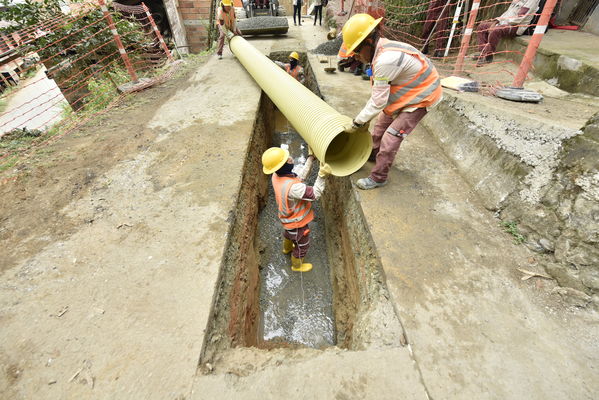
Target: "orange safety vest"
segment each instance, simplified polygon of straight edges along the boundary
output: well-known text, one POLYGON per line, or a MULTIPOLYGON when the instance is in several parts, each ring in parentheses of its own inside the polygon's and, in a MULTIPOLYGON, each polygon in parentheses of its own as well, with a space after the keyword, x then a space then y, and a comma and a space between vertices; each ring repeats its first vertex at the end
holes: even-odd
MULTIPOLYGON (((407 44, 380 38, 377 43, 377 47, 372 64, 372 70, 375 71, 376 62, 378 57, 385 52, 390 51, 395 51, 405 53, 418 59, 422 64, 422 68, 411 80, 404 84, 400 85, 391 85, 389 98, 386 106, 383 111, 385 114, 390 115, 399 110, 406 107, 424 108, 432 105, 439 100, 442 95, 442 89, 438 72, 430 60, 415 48, 407 44)), ((371 77, 371 86, 373 83, 373 77, 371 77)))
POLYGON ((347 45, 346 47, 345 43, 342 43, 338 53, 338 57, 346 59, 347 58, 354 56, 355 53, 353 52, 348 52, 347 45))
POLYGON ((299 81, 299 76, 303 69, 302 67, 298 65, 292 70, 290 64, 285 64, 285 68, 287 73, 289 74, 294 78, 299 81))
POLYGON ((222 6, 219 6, 217 14, 216 25, 220 24, 219 23, 219 19, 224 21, 224 26, 231 30, 233 29, 236 21, 235 12, 233 7, 231 6, 228 13, 223 11, 223 10, 222 6))
POLYGON ((287 230, 303 227, 313 220, 314 216, 311 202, 306 200, 289 200, 289 191, 292 185, 298 183, 302 183, 298 177, 278 176, 275 172, 272 176, 272 182, 278 207, 278 215, 283 227, 287 230))

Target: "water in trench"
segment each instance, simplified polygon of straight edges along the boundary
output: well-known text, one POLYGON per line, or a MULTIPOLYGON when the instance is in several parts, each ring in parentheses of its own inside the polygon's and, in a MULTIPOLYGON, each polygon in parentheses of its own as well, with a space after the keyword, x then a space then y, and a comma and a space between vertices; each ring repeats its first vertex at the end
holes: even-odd
MULTIPOLYGON (((335 345, 335 326, 333 314, 333 292, 329 265, 326 250, 324 216, 318 201, 313 204, 315 216, 314 221, 310 223, 310 249, 304 261, 313 263, 313 269, 307 273, 293 272, 290 267, 290 256, 282 253, 282 238, 283 228, 277 216, 277 207, 271 183, 269 186, 269 195, 266 205, 259 215, 258 228, 258 244, 260 272, 260 335, 265 344, 275 344, 279 343, 303 345, 315 348, 335 345)), ((295 165, 303 165, 306 159, 308 150, 306 144, 278 110, 271 145, 286 147, 295 161, 295 165)), ((318 172, 318 163, 315 159, 307 184, 312 185, 318 172)))

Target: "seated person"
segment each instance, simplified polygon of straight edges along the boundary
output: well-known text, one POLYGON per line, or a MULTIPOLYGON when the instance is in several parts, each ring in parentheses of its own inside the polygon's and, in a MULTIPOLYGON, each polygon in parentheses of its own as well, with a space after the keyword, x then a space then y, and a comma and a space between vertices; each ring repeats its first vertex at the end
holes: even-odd
POLYGON ((348 52, 344 42, 341 46, 337 57, 338 61, 337 65, 339 71, 343 72, 346 67, 355 75, 361 75, 362 73, 363 67, 362 63, 357 60, 354 56, 354 52, 348 52))
POLYGON ((525 32, 538 9, 540 0, 513 0, 507 11, 500 16, 492 20, 480 23, 477 30, 478 48, 480 52, 473 57, 477 60, 477 65, 493 62, 493 55, 499 42, 502 37, 512 37, 517 35, 521 35, 525 32))

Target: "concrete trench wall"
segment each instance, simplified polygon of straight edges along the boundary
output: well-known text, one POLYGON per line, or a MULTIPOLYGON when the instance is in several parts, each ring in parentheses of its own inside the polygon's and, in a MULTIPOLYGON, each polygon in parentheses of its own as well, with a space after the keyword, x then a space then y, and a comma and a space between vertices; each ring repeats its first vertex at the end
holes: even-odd
MULTIPOLYGON (((260 159, 264 150, 269 147, 274 127, 275 106, 263 92, 251 140, 246 154, 244 173, 237 201, 236 213, 229 216, 228 246, 224 255, 213 303, 212 315, 208 323, 199 363, 201 373, 212 373, 222 354, 228 349, 241 346, 246 347, 268 348, 279 347, 293 349, 299 346, 283 343, 265 343, 258 337, 259 299, 259 256, 256 252, 256 230, 259 212, 265 203, 269 181, 267 176, 262 173, 260 159)), ((335 328, 337 347, 357 350, 373 347, 399 347, 406 343, 402 326, 389 298, 382 267, 359 204, 349 178, 335 178, 329 178, 321 203, 325 216, 328 256, 333 280, 335 328), (384 327, 379 324, 381 320, 385 321, 384 327)), ((318 87, 306 58, 302 55, 309 88, 319 95, 318 87)), ((273 53, 272 58, 285 59, 289 52, 273 53)))
POLYGON ((582 299, 583 304, 594 300, 595 305, 599 302, 599 113, 589 121, 582 131, 544 124, 480 104, 475 107, 467 98, 446 93, 444 101, 426 116, 422 124, 437 138, 444 151, 454 162, 460 172, 479 196, 487 209, 496 211, 501 220, 516 222, 519 230, 526 238, 525 245, 537 252, 539 261, 550 275, 561 285, 575 290, 574 295, 582 299))

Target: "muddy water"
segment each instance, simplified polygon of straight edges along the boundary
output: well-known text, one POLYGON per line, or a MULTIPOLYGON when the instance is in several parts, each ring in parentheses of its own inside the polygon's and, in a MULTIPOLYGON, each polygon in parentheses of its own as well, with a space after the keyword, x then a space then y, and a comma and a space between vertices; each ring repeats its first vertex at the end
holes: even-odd
MULTIPOLYGON (((261 275, 260 302, 260 334, 265 342, 298 344, 316 348, 335 345, 335 337, 332 304, 333 291, 326 251, 324 217, 318 203, 313 204, 316 219, 310 224, 311 246, 305 261, 313 264, 313 270, 303 273, 290 271, 290 256, 281 254, 283 229, 277 217, 277 207, 273 192, 272 185, 269 185, 269 198, 259 217, 258 232, 261 275)), ((307 147, 301 138, 291 127, 283 116, 277 113, 276 124, 272 145, 287 147, 295 161, 296 165, 303 164, 307 156, 307 147)), ((314 162, 311 174, 307 182, 310 186, 314 182, 318 168, 317 162, 314 162)))

